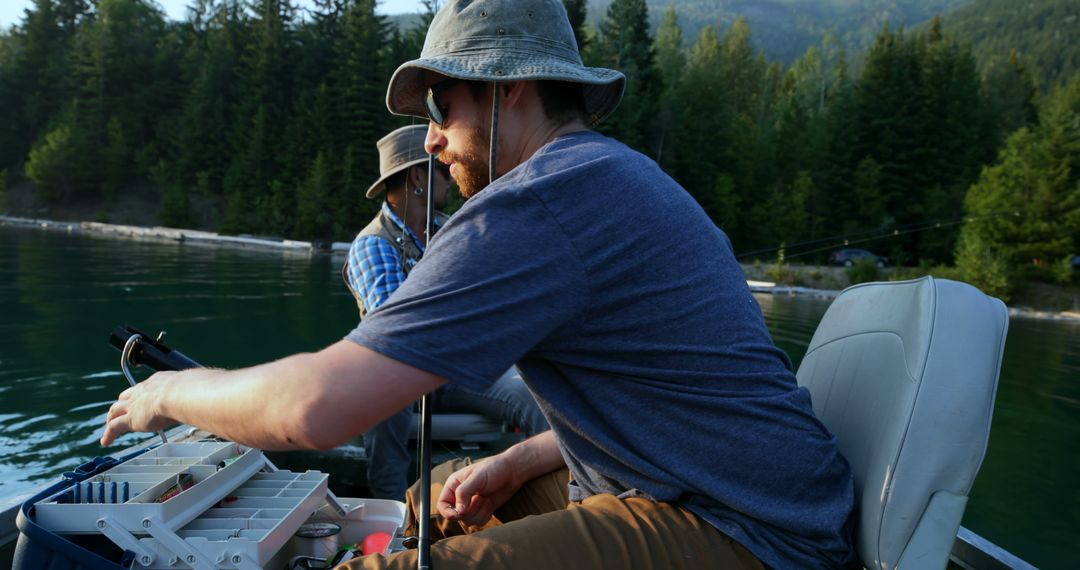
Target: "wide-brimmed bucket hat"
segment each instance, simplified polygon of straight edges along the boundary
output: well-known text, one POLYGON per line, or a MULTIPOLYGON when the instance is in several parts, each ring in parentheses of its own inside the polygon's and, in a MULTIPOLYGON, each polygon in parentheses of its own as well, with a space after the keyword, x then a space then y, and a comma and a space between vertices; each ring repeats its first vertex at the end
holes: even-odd
POLYGON ((386 190, 385 184, 388 178, 412 166, 426 163, 428 159, 428 154, 424 148, 424 144, 428 128, 426 125, 412 125, 397 129, 388 134, 377 142, 380 162, 380 178, 370 186, 366 193, 366 198, 374 198, 386 190))
POLYGON ((578 83, 582 85, 589 126, 597 125, 615 109, 624 93, 625 77, 621 72, 609 69, 584 67, 565 8, 560 0, 450 0, 435 16, 429 28, 420 58, 402 64, 391 78, 387 93, 387 106, 391 113, 426 118, 424 70, 430 70, 456 79, 487 81, 554 80, 578 83))

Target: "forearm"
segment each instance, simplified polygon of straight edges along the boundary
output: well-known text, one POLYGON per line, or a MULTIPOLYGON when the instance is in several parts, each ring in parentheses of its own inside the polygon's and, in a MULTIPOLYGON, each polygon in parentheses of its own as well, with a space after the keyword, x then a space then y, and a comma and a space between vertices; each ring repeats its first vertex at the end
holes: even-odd
POLYGON ((274 362, 239 370, 200 369, 168 374, 162 373, 124 392, 110 410, 102 443, 108 446, 117 436, 130 431, 155 429, 167 420, 190 424, 237 442, 266 449, 329 448, 342 444, 409 404, 422 394, 439 387, 442 379, 347 341, 341 341, 317 353, 297 354, 274 362))
POLYGON ((501 459, 509 463, 515 478, 520 484, 565 466, 565 461, 560 451, 553 430, 548 430, 513 446, 500 454, 501 459))
POLYGON ((332 433, 323 426, 315 425, 312 421, 320 416, 314 412, 323 407, 321 381, 305 363, 313 356, 305 353, 290 356, 270 363, 238 370, 197 369, 183 372, 168 379, 168 386, 161 400, 160 414, 184 423, 200 427, 224 438, 264 449, 323 448, 322 438, 332 439, 332 433))

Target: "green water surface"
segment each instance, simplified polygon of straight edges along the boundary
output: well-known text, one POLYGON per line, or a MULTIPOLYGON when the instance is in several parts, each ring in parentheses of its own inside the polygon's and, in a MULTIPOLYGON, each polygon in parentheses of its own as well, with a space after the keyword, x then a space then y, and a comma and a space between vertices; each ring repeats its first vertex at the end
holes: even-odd
MULTIPOLYGON (((106 451, 97 442, 108 406, 127 385, 119 370, 119 354, 106 340, 116 325, 129 324, 153 333, 166 330, 168 343, 203 364, 227 367, 248 365, 333 343, 355 326, 356 309, 339 276, 343 257, 235 249, 166 242, 136 241, 0 226, 0 505, 57 477, 59 473, 106 451)), ((1080 496, 1075 485, 1080 464, 1080 324, 1015 318, 1011 323, 988 454, 977 479, 963 525, 1041 568, 1073 568, 1073 546, 1080 537, 1080 496)), ((798 363, 829 301, 808 298, 760 296, 759 300, 775 340, 798 363)), ((121 439, 116 448, 144 439, 131 434, 121 439)))

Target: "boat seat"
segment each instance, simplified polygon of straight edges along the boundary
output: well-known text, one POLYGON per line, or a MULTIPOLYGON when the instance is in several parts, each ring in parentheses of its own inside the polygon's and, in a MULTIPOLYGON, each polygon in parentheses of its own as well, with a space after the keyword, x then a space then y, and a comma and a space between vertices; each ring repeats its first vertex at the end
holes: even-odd
MULTIPOLYGON (((432 414, 432 439, 443 441, 456 441, 468 443, 474 443, 498 441, 503 435, 504 427, 502 423, 480 414, 470 413, 440 413, 432 414)), ((410 437, 418 440, 418 422, 412 422, 410 437)))
POLYGON ((833 302, 819 324, 797 373, 798 383, 811 391, 814 413, 838 437, 839 447, 853 469, 856 496, 855 547, 863 566, 879 570, 945 568, 972 485, 985 454, 1009 317, 1004 303, 965 283, 928 277, 912 281, 862 284, 844 290, 833 302))

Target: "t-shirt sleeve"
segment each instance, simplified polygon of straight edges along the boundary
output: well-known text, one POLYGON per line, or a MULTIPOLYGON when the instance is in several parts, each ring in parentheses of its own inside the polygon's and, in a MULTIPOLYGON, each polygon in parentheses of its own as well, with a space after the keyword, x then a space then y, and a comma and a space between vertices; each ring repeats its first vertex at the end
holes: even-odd
POLYGON ((392 358, 446 378, 451 382, 473 390, 484 390, 506 370, 528 352, 542 348, 542 342, 566 323, 581 317, 588 304, 588 291, 581 259, 562 227, 538 198, 526 189, 491 189, 469 201, 436 236, 427 252, 389 302, 363 320, 346 338, 392 358))

